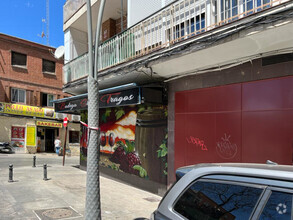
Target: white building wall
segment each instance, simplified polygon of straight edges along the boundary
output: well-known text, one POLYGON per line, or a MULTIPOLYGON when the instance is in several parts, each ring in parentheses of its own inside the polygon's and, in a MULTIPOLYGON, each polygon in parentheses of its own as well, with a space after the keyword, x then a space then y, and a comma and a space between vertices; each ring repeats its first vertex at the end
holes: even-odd
POLYGON ((150 15, 159 10, 164 6, 165 2, 166 1, 156 0, 128 0, 128 22, 127 26, 130 27, 149 16, 150 15))
POLYGON ((65 50, 65 63, 66 63, 87 52, 88 48, 87 41, 87 33, 73 28, 70 28, 66 30, 64 34, 65 50))
POLYGON ((162 1, 164 5, 165 6, 171 3, 177 1, 175 0, 165 0, 163 1, 162 1))

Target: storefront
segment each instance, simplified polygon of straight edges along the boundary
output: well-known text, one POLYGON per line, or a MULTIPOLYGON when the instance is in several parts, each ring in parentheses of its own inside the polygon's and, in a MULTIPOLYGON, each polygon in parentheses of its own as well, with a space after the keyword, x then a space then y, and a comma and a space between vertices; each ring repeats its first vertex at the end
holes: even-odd
POLYGON ((39 121, 36 122, 37 128, 37 150, 41 152, 54 152, 54 143, 55 137, 58 137, 60 132, 59 131, 63 126, 61 122, 40 121, 39 121))
MULTIPOLYGON (((53 109, 31 106, 0 102, 0 123, 3 129, 0 129, 0 141, 10 142, 12 146, 16 148, 16 151, 21 151, 29 153, 44 152, 54 152, 54 142, 55 138, 59 136, 64 144, 65 130, 62 124, 62 117, 66 116, 65 114, 61 116, 55 113, 53 109)), ((71 131, 79 133, 79 123, 70 123, 69 126, 70 127, 69 131, 71 131)), ((70 144, 68 144, 67 148, 71 149, 74 143, 66 142, 70 144)), ((79 138, 78 140, 74 139, 75 144, 79 142, 79 138)), ((79 151, 79 145, 78 148, 79 151)))
MULTIPOLYGON (((167 152, 167 108, 165 104, 164 92, 164 88, 160 87, 140 87, 133 84, 126 85, 100 91, 99 100, 99 105, 100 109, 99 113, 100 141, 100 167, 102 172, 117 178, 122 179, 139 187, 144 188, 157 193, 159 188, 166 188, 167 152)), ((57 100, 55 104, 55 111, 71 113, 78 112, 81 116, 81 121, 87 123, 87 94, 85 94, 65 99, 57 100)), ((82 168, 86 168, 87 156, 88 130, 85 126, 81 125, 81 130, 80 147, 81 151, 80 158, 80 164, 82 168)))
POLYGON ((267 159, 273 161, 279 164, 292 164, 293 142, 293 104, 292 100, 293 88, 293 76, 288 76, 249 82, 245 82, 207 88, 176 92, 175 95, 175 129, 174 170, 182 166, 201 163, 243 162, 254 163, 266 163, 267 159))

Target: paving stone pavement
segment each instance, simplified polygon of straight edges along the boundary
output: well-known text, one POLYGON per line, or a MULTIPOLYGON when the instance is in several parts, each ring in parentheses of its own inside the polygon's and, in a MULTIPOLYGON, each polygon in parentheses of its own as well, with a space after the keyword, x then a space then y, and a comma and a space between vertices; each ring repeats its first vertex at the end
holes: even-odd
MULTIPOLYGON (((9 173, 8 169, 0 168, 0 219, 9 220, 33 220, 40 219, 44 220, 59 219, 84 219, 85 207, 86 183, 86 172, 75 167, 70 164, 65 166, 52 164, 54 165, 48 165, 48 181, 43 181, 43 165, 38 165, 34 168, 31 166, 19 166, 13 169, 13 178, 14 182, 10 183, 8 181, 9 173)), ((156 209, 161 198, 160 196, 150 193, 101 175, 100 179, 102 219, 108 220, 117 219, 132 219, 149 218, 152 212, 156 209)))

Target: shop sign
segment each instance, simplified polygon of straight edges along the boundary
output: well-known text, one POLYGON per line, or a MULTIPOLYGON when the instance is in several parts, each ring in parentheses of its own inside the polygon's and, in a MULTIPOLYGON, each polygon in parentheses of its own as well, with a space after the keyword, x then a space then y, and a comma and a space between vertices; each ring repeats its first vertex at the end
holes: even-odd
POLYGON ((127 105, 140 104, 139 88, 135 88, 133 89, 125 90, 118 92, 111 93, 105 94, 101 94, 100 96, 99 105, 100 103, 100 108, 112 107, 123 106, 127 105))
POLYGON ((36 125, 38 126, 51 127, 62 128, 62 123, 51 122, 43 121, 37 121, 36 125))
MULTIPOLYGON (((134 88, 132 89, 124 90, 122 91, 104 94, 100 94, 99 101, 99 108, 103 108, 114 107, 130 105, 140 104, 140 101, 139 88, 134 88)), ((59 103, 55 103, 55 108, 56 112, 67 112, 79 110, 83 110, 87 109, 88 102, 88 98, 86 97, 82 99, 79 99, 66 101, 59 103)))
POLYGON ((26 141, 26 146, 36 146, 36 126, 32 125, 27 125, 26 141))
POLYGON ((82 110, 87 109, 87 103, 88 101, 87 96, 86 98, 74 100, 67 101, 59 103, 55 103, 55 108, 56 112, 66 112, 78 110, 82 110))
POLYGON ((0 102, 0 113, 12 114, 17 115, 29 116, 34 117, 53 118, 55 118, 55 113, 53 109, 31 106, 16 104, 0 102))

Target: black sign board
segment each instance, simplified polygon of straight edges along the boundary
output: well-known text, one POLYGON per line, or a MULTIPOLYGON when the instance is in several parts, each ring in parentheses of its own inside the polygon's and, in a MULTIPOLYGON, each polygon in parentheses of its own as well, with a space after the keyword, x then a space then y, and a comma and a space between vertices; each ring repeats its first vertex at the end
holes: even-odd
POLYGON ((111 93, 105 94, 100 94, 99 100, 99 104, 100 108, 112 107, 123 106, 127 105, 140 104, 140 99, 139 88, 132 88, 134 89, 125 90, 111 93))
MULTIPOLYGON (((139 104, 141 103, 140 90, 139 88, 134 88, 132 89, 125 90, 121 91, 117 91, 112 93, 102 94, 100 94, 99 101, 99 107, 101 108, 114 107, 139 104)), ((55 112, 67 112, 69 113, 87 109, 87 105, 88 99, 89 98, 85 97, 80 99, 75 99, 64 101, 59 103, 55 103, 55 112)))

